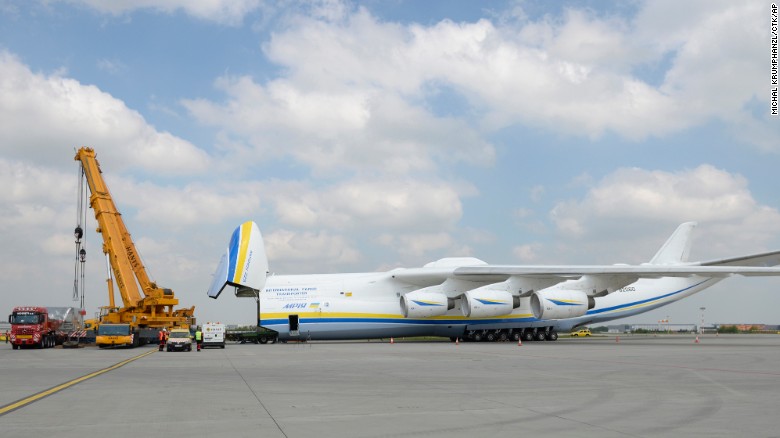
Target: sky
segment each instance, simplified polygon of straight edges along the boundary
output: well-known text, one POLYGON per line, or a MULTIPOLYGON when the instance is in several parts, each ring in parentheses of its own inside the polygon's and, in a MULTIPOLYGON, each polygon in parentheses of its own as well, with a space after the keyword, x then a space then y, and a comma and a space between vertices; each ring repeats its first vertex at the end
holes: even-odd
MULTIPOLYGON (((1 311, 20 305, 72 306, 76 251, 72 232, 78 222, 79 164, 72 159, 80 146, 94 147, 110 191, 154 281, 173 290, 182 307, 196 306, 198 321, 255 324, 255 301, 225 294, 215 301, 205 294, 234 227, 253 219, 263 232, 271 270, 277 274, 360 272, 419 266, 446 256, 472 256, 494 264, 606 264, 647 262, 681 222, 697 221, 691 260, 706 260, 780 249, 780 118, 770 115, 770 2, 696 1, 391 1, 133 0, 0 0, 0 186, 0 245, 1 311)), ((732 278, 673 305, 617 322, 634 323, 698 323, 704 306, 706 322, 780 323, 778 278, 732 278)), ((103 245, 90 209, 86 223, 85 306, 89 316, 108 303, 103 245)))

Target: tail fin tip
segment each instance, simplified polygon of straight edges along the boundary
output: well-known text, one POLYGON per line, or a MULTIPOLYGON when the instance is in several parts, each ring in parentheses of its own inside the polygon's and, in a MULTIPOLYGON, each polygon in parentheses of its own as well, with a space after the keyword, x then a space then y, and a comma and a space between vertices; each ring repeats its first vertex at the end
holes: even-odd
POLYGON ((698 222, 691 221, 681 224, 658 251, 649 263, 659 265, 684 263, 688 261, 690 254, 692 233, 698 222))

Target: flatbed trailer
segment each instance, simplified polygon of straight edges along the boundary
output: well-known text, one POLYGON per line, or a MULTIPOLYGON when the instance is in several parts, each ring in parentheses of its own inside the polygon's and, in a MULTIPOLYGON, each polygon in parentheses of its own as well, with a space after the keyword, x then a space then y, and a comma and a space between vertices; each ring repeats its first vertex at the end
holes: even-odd
POLYGON ((268 330, 263 329, 259 330, 230 330, 226 331, 226 340, 243 344, 246 343, 262 344, 271 343, 276 343, 277 339, 276 332, 268 330))

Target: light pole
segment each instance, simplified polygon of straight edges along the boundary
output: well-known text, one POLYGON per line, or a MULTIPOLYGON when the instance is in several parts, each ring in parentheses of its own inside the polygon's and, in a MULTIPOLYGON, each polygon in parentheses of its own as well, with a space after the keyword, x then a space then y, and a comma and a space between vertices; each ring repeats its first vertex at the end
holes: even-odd
POLYGON ((704 319, 704 313, 706 309, 705 307, 700 307, 701 315, 701 323, 699 331, 700 335, 703 335, 704 319))

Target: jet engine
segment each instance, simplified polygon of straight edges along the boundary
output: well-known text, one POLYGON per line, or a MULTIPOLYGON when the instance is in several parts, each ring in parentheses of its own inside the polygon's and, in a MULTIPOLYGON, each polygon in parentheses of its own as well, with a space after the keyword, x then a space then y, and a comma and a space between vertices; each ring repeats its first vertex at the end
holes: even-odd
POLYGON ((425 292, 420 290, 408 293, 402 296, 400 302, 402 312, 405 317, 410 317, 414 318, 438 316, 444 315, 449 310, 454 308, 454 299, 449 298, 444 294, 436 292, 425 292))
POLYGON ((570 290, 544 290, 535 292, 531 296, 531 307, 535 318, 540 319, 561 319, 572 318, 582 316, 590 309, 595 308, 595 299, 587 295, 584 291, 570 290))
POLYGON ((511 293, 505 291, 482 289, 480 288, 468 291, 463 296, 461 302, 461 309, 464 316, 477 318, 497 316, 510 314, 514 308, 519 307, 519 297, 513 297, 511 293))

